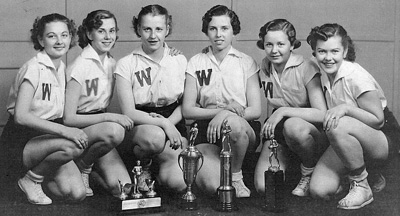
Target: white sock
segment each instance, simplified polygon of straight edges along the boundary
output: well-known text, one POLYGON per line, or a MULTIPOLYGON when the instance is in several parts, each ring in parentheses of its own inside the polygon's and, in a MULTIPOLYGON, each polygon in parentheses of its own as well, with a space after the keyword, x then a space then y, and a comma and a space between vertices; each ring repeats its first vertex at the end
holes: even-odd
POLYGON ((301 172, 302 176, 311 176, 311 174, 312 174, 315 167, 308 168, 306 167, 301 163, 300 168, 301 168, 301 172))

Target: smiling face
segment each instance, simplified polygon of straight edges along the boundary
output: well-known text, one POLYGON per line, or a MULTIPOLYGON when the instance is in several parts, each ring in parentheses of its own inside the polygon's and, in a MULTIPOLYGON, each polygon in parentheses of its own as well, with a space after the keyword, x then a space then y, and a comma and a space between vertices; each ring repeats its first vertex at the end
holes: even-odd
POLYGON ((139 25, 138 33, 140 34, 141 38, 142 46, 145 53, 149 54, 157 51, 162 49, 165 39, 169 32, 169 28, 167 25, 166 19, 164 15, 157 15, 153 16, 152 14, 148 14, 143 16, 139 25))
POLYGON ((101 19, 102 23, 102 24, 98 29, 94 29, 90 32, 87 35, 90 41, 92 46, 99 56, 101 56, 105 54, 110 51, 115 43, 117 35, 115 20, 113 18, 110 18, 106 19, 101 19))
POLYGON ((339 36, 332 36, 334 37, 330 37, 327 41, 319 40, 317 41, 315 49, 315 56, 317 60, 318 64, 322 70, 328 74, 328 76, 335 77, 344 59, 347 54, 347 50, 342 44, 342 38, 339 36))
POLYGON ((221 15, 223 16, 213 16, 212 19, 208 25, 207 36, 208 36, 212 46, 214 52, 215 51, 222 51, 230 49, 232 41, 232 40, 234 36, 230 18, 226 15, 221 15))
POLYGON ((264 38, 264 48, 266 55, 266 56, 271 63, 276 67, 284 67, 286 64, 294 47, 292 46, 290 42, 287 34, 283 31, 277 30, 279 31, 268 31, 264 38))
POLYGON ((66 23, 59 21, 54 21, 56 22, 51 22, 46 24, 44 32, 42 37, 38 38, 38 40, 41 46, 44 47, 44 50, 52 60, 57 60, 61 58, 64 54, 66 54, 69 49, 71 41, 71 36, 66 23))

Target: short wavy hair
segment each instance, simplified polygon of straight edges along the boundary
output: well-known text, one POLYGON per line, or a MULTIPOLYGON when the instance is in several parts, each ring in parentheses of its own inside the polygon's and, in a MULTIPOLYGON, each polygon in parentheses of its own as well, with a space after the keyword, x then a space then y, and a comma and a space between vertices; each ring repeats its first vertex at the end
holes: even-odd
POLYGON ((268 22, 263 26, 260 28, 259 35, 259 39, 256 44, 257 44, 257 47, 263 50, 264 50, 265 36, 270 31, 283 31, 287 35, 291 45, 296 49, 301 46, 301 42, 300 41, 296 39, 296 31, 294 27, 290 22, 285 19, 275 19, 268 22))
POLYGON ((240 24, 239 18, 234 11, 231 10, 227 7, 223 5, 216 5, 207 11, 202 18, 202 32, 207 35, 208 30, 208 26, 211 21, 213 16, 219 16, 226 15, 230 18, 232 27, 233 29, 233 34, 235 35, 239 34, 241 29, 240 24))
MULTIPOLYGON (((111 18, 114 19, 116 27, 116 31, 120 30, 118 29, 117 20, 113 13, 107 10, 96 10, 91 12, 90 12, 87 16, 82 22, 78 29, 79 42, 79 46, 82 48, 86 47, 89 44, 91 44, 91 42, 87 35, 87 32, 90 32, 95 29, 99 29, 102 25, 103 23, 102 19, 107 19, 111 18)), ((117 35, 116 39, 117 41, 118 37, 117 35)))
POLYGON ((137 17, 133 16, 132 23, 134 30, 136 34, 139 38, 141 37, 139 33, 139 26, 141 23, 143 15, 144 16, 148 14, 152 14, 153 16, 160 15, 165 16, 166 24, 169 28, 168 34, 165 36, 168 37, 172 32, 172 16, 170 15, 169 14, 167 9, 157 4, 153 4, 155 5, 149 5, 145 7, 142 7, 142 8, 137 17))
POLYGON ((341 42, 343 46, 346 50, 347 47, 347 54, 345 58, 344 59, 349 61, 354 62, 356 58, 355 46, 352 40, 348 35, 346 30, 340 25, 336 23, 328 23, 321 26, 317 26, 313 28, 312 29, 307 38, 307 42, 311 47, 313 51, 313 55, 315 56, 315 52, 316 46, 318 40, 326 41, 330 38, 334 36, 339 36, 342 38, 341 42))
POLYGON ((52 22, 56 22, 58 21, 63 22, 67 25, 69 33, 71 36, 71 41, 69 49, 70 49, 76 45, 76 33, 77 31, 75 26, 75 22, 72 20, 63 15, 57 13, 53 13, 41 17, 37 17, 34 22, 33 24, 33 28, 30 30, 31 34, 31 40, 34 46, 34 49, 40 51, 44 50, 44 47, 40 44, 39 39, 43 38, 46 25, 47 24, 52 22))

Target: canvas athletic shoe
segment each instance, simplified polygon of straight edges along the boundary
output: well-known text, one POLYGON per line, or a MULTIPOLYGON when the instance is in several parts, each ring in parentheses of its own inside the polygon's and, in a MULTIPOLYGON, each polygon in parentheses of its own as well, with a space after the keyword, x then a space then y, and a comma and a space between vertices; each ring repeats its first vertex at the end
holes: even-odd
POLYGON ((373 200, 373 196, 372 191, 366 179, 363 180, 359 182, 353 181, 352 180, 350 187, 349 193, 343 199, 338 202, 337 208, 344 209, 358 209, 363 207, 366 205, 370 204, 373 200))
POLYGON ((86 191, 86 196, 88 196, 89 197, 94 195, 93 190, 90 188, 89 183, 89 174, 85 173, 81 173, 82 178, 86 191))
POLYGON ((251 192, 245 185, 243 181, 243 179, 239 179, 241 180, 233 181, 232 182, 232 186, 235 188, 236 192, 236 197, 239 198, 250 197, 251 192))
POLYGON ((301 197, 308 196, 309 194, 309 188, 311 177, 312 176, 302 176, 299 182, 294 190, 292 190, 292 194, 301 197))
POLYGON ((24 177, 18 180, 18 185, 21 190, 25 193, 29 202, 33 204, 44 205, 48 205, 52 203, 52 201, 43 191, 41 185, 41 183, 32 181, 32 180, 25 176, 24 177))

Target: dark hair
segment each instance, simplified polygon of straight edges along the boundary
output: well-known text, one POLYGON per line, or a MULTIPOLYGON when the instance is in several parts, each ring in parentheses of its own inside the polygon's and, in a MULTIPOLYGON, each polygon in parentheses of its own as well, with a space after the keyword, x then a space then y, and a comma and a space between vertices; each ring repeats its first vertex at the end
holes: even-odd
MULTIPOLYGON (((89 13, 86 18, 82 21, 82 25, 79 26, 78 30, 79 42, 79 46, 82 48, 86 47, 87 45, 91 43, 91 42, 87 35, 87 32, 90 32, 95 29, 99 29, 102 25, 103 23, 102 19, 108 19, 113 18, 115 22, 116 27, 116 31, 118 31, 117 21, 115 16, 110 11, 106 10, 96 10, 89 13)), ((119 39, 117 35, 116 40, 119 39)))
POLYGON ((317 41, 320 40, 326 41, 330 38, 334 36, 339 36, 342 38, 341 42, 344 48, 347 48, 347 54, 345 58, 343 59, 353 62, 356 60, 355 47, 351 38, 347 35, 347 31, 340 25, 335 23, 328 23, 319 27, 319 26, 313 27, 307 38, 307 42, 311 47, 313 51, 313 55, 315 56, 315 52, 316 46, 317 41))
POLYGON ((268 22, 263 26, 260 28, 259 35, 259 39, 257 42, 257 47, 263 50, 264 50, 264 43, 265 35, 270 31, 283 31, 287 35, 291 45, 296 49, 301 46, 301 42, 300 41, 296 39, 296 31, 294 27, 290 22, 285 19, 275 19, 273 20, 268 22))
POLYGON ((166 24, 169 28, 168 35, 167 33, 166 37, 172 33, 172 16, 170 15, 169 14, 167 9, 157 4, 153 4, 155 5, 149 5, 145 7, 142 7, 142 8, 137 17, 134 16, 132 22, 134 30, 136 34, 139 38, 141 37, 138 30, 140 23, 141 25, 142 17, 148 14, 152 14, 154 16, 158 15, 162 15, 165 16, 166 22, 166 24))
POLYGON ((232 27, 233 29, 233 34, 236 35, 240 33, 241 28, 239 19, 235 12, 223 5, 216 5, 206 12, 202 18, 202 32, 206 34, 207 35, 208 30, 208 26, 211 21, 213 16, 219 16, 226 15, 230 18, 232 27))
POLYGON ((57 13, 52 13, 54 14, 51 14, 36 18, 33 24, 33 28, 30 30, 31 34, 31 40, 33 43, 35 51, 36 50, 42 51, 44 48, 39 42, 39 38, 43 38, 46 25, 47 24, 49 23, 58 21, 63 22, 67 25, 69 33, 71 36, 71 41, 69 49, 73 47, 76 43, 75 38, 76 40, 76 29, 74 21, 69 19, 65 16, 57 13))

